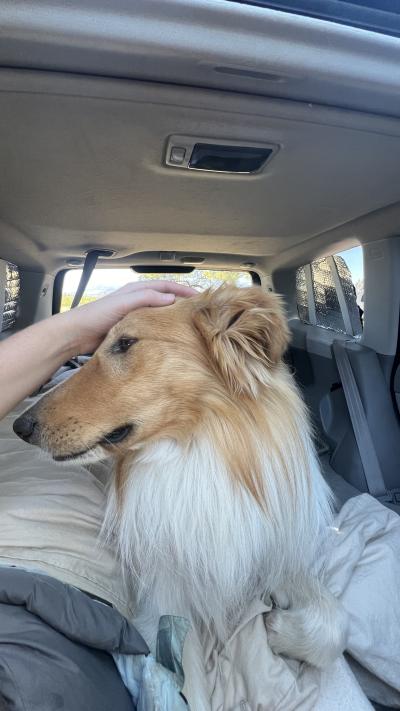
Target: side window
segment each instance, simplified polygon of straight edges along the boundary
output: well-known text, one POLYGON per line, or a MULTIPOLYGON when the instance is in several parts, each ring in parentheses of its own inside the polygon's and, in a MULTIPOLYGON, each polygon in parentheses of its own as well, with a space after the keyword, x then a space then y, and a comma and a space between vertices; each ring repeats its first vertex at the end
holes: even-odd
POLYGON ((20 300, 20 277, 19 268, 12 263, 6 262, 5 265, 5 285, 3 298, 0 301, 4 301, 2 313, 1 332, 5 331, 12 328, 15 324, 18 315, 20 300))
POLYGON ((340 253, 316 260, 309 264, 299 268, 296 273, 296 286, 298 315, 303 322, 355 336, 361 335, 362 331, 364 287, 363 272, 363 258, 361 246, 340 253))

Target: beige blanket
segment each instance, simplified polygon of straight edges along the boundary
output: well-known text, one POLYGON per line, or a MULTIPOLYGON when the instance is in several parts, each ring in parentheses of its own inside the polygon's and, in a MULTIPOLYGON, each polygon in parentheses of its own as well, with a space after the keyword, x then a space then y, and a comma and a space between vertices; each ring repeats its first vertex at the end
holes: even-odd
POLYGON ((219 655, 209 650, 208 680, 214 690, 211 707, 213 711, 311 711, 361 711, 372 708, 365 693, 372 699, 385 705, 400 708, 400 517, 365 494, 349 500, 342 508, 336 519, 327 558, 324 562, 327 586, 340 598, 350 617, 348 655, 338 660, 335 665, 323 673, 298 662, 275 656, 269 648, 264 619, 271 607, 260 601, 254 601, 241 625, 219 655))
MULTIPOLYGON (((15 411, 0 422, 0 564, 15 565, 44 572, 58 579, 109 601, 126 616, 132 616, 132 604, 122 577, 120 566, 112 549, 98 545, 98 537, 102 523, 105 500, 104 484, 84 467, 75 465, 57 465, 36 447, 26 444, 17 438, 12 431, 12 423, 19 412, 15 411)), ((26 402, 18 411, 27 408, 26 402)))

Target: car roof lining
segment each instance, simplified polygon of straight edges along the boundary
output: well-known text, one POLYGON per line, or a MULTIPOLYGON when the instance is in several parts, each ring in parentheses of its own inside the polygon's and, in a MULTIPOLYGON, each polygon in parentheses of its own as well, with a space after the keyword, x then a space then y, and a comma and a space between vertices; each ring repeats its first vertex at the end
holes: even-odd
POLYGON ((210 255, 231 255, 237 261, 256 261, 260 265, 319 236, 395 203, 398 198, 398 167, 400 159, 400 123, 394 119, 297 102, 170 85, 0 69, 0 161, 5 179, 0 194, 2 256, 28 269, 44 269, 51 274, 66 266, 67 261, 94 248, 113 248, 115 265, 134 264, 136 253, 169 250, 210 255), (234 176, 173 170, 162 165, 166 142, 171 133, 250 142, 272 143, 281 147, 260 175, 234 176))
POLYGON ((389 115, 400 115, 400 76, 398 70, 399 39, 356 28, 276 10, 220 0, 134 0, 52 0, 31 0, 28 13, 25 0, 2 0, 0 7, 2 38, 0 45, 0 66, 145 80, 285 98, 389 115))

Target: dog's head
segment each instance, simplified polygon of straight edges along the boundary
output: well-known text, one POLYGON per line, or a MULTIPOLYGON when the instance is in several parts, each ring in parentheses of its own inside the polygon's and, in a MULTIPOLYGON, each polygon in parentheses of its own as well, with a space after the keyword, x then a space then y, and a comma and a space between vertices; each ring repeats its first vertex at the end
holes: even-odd
POLYGON ((206 409, 222 403, 226 407, 239 401, 256 401, 261 387, 267 387, 288 343, 288 330, 279 298, 257 287, 245 289, 227 286, 186 299, 179 299, 169 307, 140 309, 131 313, 113 327, 90 361, 74 376, 45 396, 13 423, 15 432, 28 442, 39 445, 57 460, 73 459, 89 454, 93 457, 124 454, 150 442, 165 438, 188 440, 207 414, 206 409))

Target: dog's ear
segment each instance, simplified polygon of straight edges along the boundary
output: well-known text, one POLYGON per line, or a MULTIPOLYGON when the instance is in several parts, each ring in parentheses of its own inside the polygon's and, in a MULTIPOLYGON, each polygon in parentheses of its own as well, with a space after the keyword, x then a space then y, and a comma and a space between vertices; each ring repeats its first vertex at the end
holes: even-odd
POLYGON ((266 383, 274 366, 280 361, 289 341, 289 332, 280 296, 263 291, 261 287, 241 288, 230 286, 223 286, 213 291, 209 290, 196 299, 197 303, 194 315, 195 324, 204 339, 215 366, 233 393, 243 392, 256 398, 259 382, 266 383))

